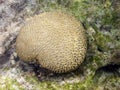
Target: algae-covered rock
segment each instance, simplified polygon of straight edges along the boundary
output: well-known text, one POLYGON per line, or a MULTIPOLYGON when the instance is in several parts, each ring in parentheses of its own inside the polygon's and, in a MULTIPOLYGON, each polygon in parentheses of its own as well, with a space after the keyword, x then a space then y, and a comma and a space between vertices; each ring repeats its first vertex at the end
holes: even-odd
POLYGON ((115 0, 113 3, 113 5, 112 5, 115 11, 119 16, 120 14, 120 1, 119 0, 115 0))
MULTIPOLYGON (((15 65, 11 67, 1 71, 0 76, 1 76, 0 80, 0 90, 18 90, 16 89, 25 90, 78 90, 116 90, 120 88, 120 77, 119 79, 120 71, 120 66, 118 62, 120 61, 119 56, 120 56, 119 51, 120 53, 120 39, 119 16, 120 18, 119 11, 119 2, 120 0, 34 0, 34 1, 38 1, 37 4, 34 9, 26 7, 26 2, 24 3, 21 1, 27 1, 25 0, 1 0, 8 3, 10 2, 14 2, 16 4, 10 5, 6 4, 5 9, 4 8, 0 0, 0 6, 4 9, 0 11, 2 12, 1 16, 3 17, 1 19, 2 25, 5 21, 10 21, 9 16, 13 17, 12 16, 12 14, 15 14, 15 19, 11 19, 15 22, 16 18, 18 22, 21 22, 21 18, 23 19, 22 20, 27 18, 32 15, 33 16, 42 12, 46 12, 50 11, 59 10, 70 13, 78 19, 78 21, 81 21, 84 26, 86 30, 88 47, 87 50, 86 58, 79 68, 73 72, 62 74, 57 74, 50 72, 46 69, 40 68, 35 64, 36 65, 29 65, 19 60, 19 58, 15 57, 14 56, 10 51, 15 52, 14 45, 10 45, 10 48, 7 47, 9 50, 4 52, 7 52, 7 55, 10 55, 10 60, 12 60, 19 61, 15 63, 15 65), (7 11, 15 9, 16 10, 18 14, 14 13, 14 12, 8 15, 9 14, 2 11, 7 9, 8 10, 7 11), (22 2, 24 5, 19 4, 14 1, 21 2, 22 2), (24 13, 18 12, 21 8, 25 8, 21 11, 24 13), (20 65, 19 64, 18 66, 19 62, 22 62, 20 65), (11 58, 12 55, 15 58, 11 58), (23 13, 25 16, 23 17, 23 13), (3 20, 2 19, 4 17, 5 17, 3 20)), ((8 29, 12 32, 17 27, 12 27, 8 29)), ((33 5, 34 4, 28 3, 27 5, 30 6, 30 4, 33 6, 33 5)), ((14 35, 15 34, 10 34, 10 37, 14 35)), ((1 45, 6 47, 6 43, 5 44, 1 45)), ((34 61, 33 59, 28 59, 27 61, 29 60, 34 61)), ((1 34, 6 34, 2 31, 1 34)), ((27 0, 32 2, 33 0, 27 0)), ((13 44, 16 39, 14 39, 13 44)), ((6 25, 3 27, 7 27, 6 25)), ((2 59, 1 62, 3 62, 2 59)), ((26 45, 27 47, 27 42, 26 45)))
POLYGON ((86 39, 83 27, 82 26, 74 17, 68 14, 63 13, 59 11, 54 11, 56 12, 49 12, 43 13, 39 15, 32 18, 22 29, 19 34, 17 38, 16 45, 16 50, 18 54, 18 56, 24 60, 25 61, 30 61, 37 60, 38 63, 43 67, 52 71, 59 73, 67 72, 75 69, 79 66, 84 59, 86 51, 86 39))

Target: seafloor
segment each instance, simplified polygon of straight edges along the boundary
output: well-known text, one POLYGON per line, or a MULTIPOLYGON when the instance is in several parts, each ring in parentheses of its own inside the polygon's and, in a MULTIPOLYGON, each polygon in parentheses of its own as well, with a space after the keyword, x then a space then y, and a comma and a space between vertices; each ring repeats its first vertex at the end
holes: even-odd
POLYGON ((0 0, 0 90, 120 90, 120 0, 0 0), (72 72, 63 74, 56 74, 42 68, 38 65, 31 63, 26 63, 20 60, 15 51, 15 46, 16 38, 20 30, 20 29, 29 18, 46 11, 53 11, 55 10, 61 10, 61 11, 69 13, 76 17, 83 25, 86 31, 87 41, 88 47, 86 57, 84 61, 78 69, 72 72))

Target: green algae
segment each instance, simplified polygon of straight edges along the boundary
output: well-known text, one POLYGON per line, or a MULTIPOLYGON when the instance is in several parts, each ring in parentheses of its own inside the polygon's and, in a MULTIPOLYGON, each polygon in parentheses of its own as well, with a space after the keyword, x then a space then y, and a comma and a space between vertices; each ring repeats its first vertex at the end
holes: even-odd
POLYGON ((26 90, 19 84, 20 83, 15 80, 15 79, 7 77, 5 78, 0 77, 0 90, 26 90))

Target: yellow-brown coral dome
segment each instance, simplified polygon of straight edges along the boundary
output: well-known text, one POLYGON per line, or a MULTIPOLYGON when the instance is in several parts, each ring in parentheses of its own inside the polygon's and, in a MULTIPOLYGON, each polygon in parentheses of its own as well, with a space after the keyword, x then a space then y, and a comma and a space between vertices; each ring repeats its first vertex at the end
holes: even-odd
POLYGON ((23 59, 25 61, 32 61, 37 60, 40 65, 45 68, 58 73, 62 73, 70 71, 76 69, 81 63, 84 59, 86 51, 86 38, 84 29, 80 23, 80 22, 75 19, 76 18, 66 13, 55 11, 57 12, 46 12, 36 16, 32 18, 31 19, 21 30, 17 38, 16 45, 16 51, 19 57, 23 59))

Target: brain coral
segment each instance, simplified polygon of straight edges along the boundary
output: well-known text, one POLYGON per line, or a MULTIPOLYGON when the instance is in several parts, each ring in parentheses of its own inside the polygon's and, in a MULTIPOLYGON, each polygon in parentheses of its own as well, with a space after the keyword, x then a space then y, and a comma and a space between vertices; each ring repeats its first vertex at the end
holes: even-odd
POLYGON ((36 61, 43 67, 57 73, 62 73, 70 71, 76 69, 81 63, 84 59, 86 51, 86 38, 84 30, 82 26, 79 21, 78 21, 72 16, 68 14, 58 11, 54 12, 46 12, 36 16, 32 18, 31 19, 21 30, 17 38, 16 43, 16 51, 18 55, 22 60, 27 61, 36 61))

